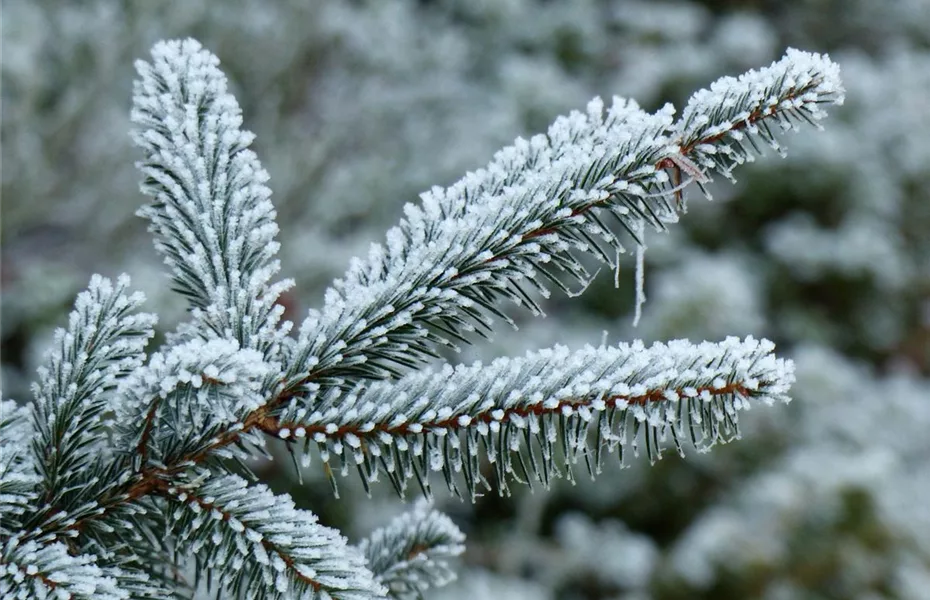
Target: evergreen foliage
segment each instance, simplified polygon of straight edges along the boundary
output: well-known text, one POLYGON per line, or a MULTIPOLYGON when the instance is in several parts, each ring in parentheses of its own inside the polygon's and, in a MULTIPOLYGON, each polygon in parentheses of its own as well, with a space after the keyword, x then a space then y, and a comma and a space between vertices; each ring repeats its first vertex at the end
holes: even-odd
POLYGON ((451 491, 473 499, 482 487, 508 493, 510 481, 547 484, 583 461, 592 476, 600 470, 602 452, 645 449, 652 461, 666 444, 703 449, 739 436, 737 413, 759 402, 787 401, 794 366, 772 354, 773 343, 752 339, 588 347, 573 352, 561 346, 483 365, 420 367, 440 350, 492 332, 494 316, 510 321, 498 304, 507 299, 538 314, 549 283, 568 293, 592 279, 579 258, 588 253, 615 269, 624 245, 606 218, 613 218, 641 257, 647 228, 662 232, 684 213, 683 187, 752 159, 760 141, 779 148, 773 127, 821 120, 824 106, 844 99, 837 66, 825 56, 792 50, 772 66, 718 82, 694 95, 677 123, 671 105, 649 115, 631 101, 615 99, 607 110, 600 99, 552 124, 547 134, 516 142, 448 189, 434 188, 405 209, 405 219, 346 272, 291 338, 278 300, 290 281, 272 282, 278 270, 275 214, 266 180, 216 58, 193 40, 158 43, 151 63, 139 62, 134 99, 134 140, 144 153, 142 191, 153 199, 142 209, 177 290, 190 302, 191 318, 148 358, 143 353, 156 317, 137 312, 142 300, 124 276, 114 283, 97 275, 77 301, 67 328, 57 335, 27 409, 2 403, 0 594, 5 598, 188 598, 197 588, 236 598, 351 598, 416 596, 451 579, 447 559, 461 552, 463 536, 448 518, 421 505, 355 547, 284 496, 250 480, 249 459, 262 455, 267 435, 284 441, 296 451, 319 454, 335 487, 331 461, 358 472, 367 487, 384 475, 402 496, 411 478, 429 496, 431 472, 438 471, 451 491))

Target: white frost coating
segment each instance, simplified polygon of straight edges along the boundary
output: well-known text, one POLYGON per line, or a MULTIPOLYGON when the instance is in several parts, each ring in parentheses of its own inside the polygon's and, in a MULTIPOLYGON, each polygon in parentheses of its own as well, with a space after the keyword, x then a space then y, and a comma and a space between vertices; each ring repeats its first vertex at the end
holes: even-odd
POLYGON ((537 136, 500 152, 488 169, 470 174, 447 190, 435 188, 422 196, 422 206, 407 205, 405 219, 387 234, 387 246, 373 245, 366 260, 355 260, 346 275, 328 291, 322 312, 312 312, 301 328, 299 362, 314 362, 316 371, 335 372, 378 350, 379 358, 367 361, 365 368, 378 378, 390 374, 391 355, 424 357, 434 343, 451 343, 450 336, 425 327, 429 321, 471 322, 485 332, 491 327, 487 312, 500 313, 492 306, 498 297, 528 306, 532 312, 541 312, 534 300, 517 285, 546 293, 539 274, 551 274, 553 283, 568 292, 567 282, 587 282, 589 275, 571 252, 592 252, 610 265, 614 251, 622 247, 614 234, 594 218, 594 210, 610 212, 630 231, 647 224, 659 229, 678 218, 662 194, 649 198, 650 191, 664 190, 668 179, 655 166, 677 150, 665 134, 672 124, 671 106, 649 116, 633 102, 616 99, 607 112, 599 101, 592 102, 586 115, 576 112, 555 121, 546 136, 537 136), (338 339, 347 347, 337 355, 330 350, 338 339), (390 313, 379 312, 385 304, 393 308, 390 313))
POLYGON ((172 528, 192 547, 199 547, 198 556, 203 565, 223 574, 223 585, 235 584, 244 596, 280 600, 316 598, 316 594, 328 593, 333 600, 361 600, 383 595, 384 590, 366 567, 364 557, 335 530, 321 525, 314 513, 296 508, 289 495, 274 495, 265 485, 252 485, 236 475, 217 476, 203 470, 189 483, 171 487, 167 493, 171 503, 172 528), (238 570, 227 555, 230 544, 213 544, 214 535, 234 538, 232 545, 242 560, 238 570), (219 518, 206 519, 190 518, 189 512, 214 512, 219 518))
POLYGON ((185 444, 204 443, 204 431, 236 423, 267 402, 264 386, 265 377, 273 372, 273 365, 264 362, 262 353, 252 349, 241 349, 235 340, 214 339, 207 341, 197 339, 172 346, 167 354, 155 353, 146 366, 137 369, 119 386, 116 420, 117 427, 122 436, 121 447, 134 448, 144 434, 148 437, 147 448, 158 456, 162 447, 175 447, 183 439, 185 444))
POLYGON ((30 511, 38 497, 36 485, 42 480, 36 473, 30 447, 33 434, 31 409, 27 406, 19 406, 13 401, 1 401, 0 406, 0 516, 0 535, 7 537, 14 535, 22 517, 30 511))
MULTIPOLYGON (((737 413, 755 403, 789 402, 787 392, 794 379, 792 363, 773 356, 773 343, 748 337, 696 344, 682 340, 645 347, 639 342, 611 347, 587 347, 573 352, 562 345, 530 353, 522 358, 499 358, 490 363, 414 373, 394 383, 378 382, 359 394, 331 394, 319 400, 312 415, 299 408, 282 415, 282 423, 296 422, 309 431, 330 432, 318 438, 324 462, 339 455, 344 465, 354 461, 342 443, 348 432, 365 442, 360 451, 369 453, 375 445, 386 459, 388 477, 401 492, 409 479, 415 477, 417 458, 395 460, 390 444, 406 452, 407 441, 427 444, 427 448, 446 448, 446 438, 460 438, 456 448, 437 455, 451 489, 457 492, 451 473, 463 473, 467 490, 474 495, 477 485, 484 484, 477 471, 478 438, 495 466, 499 492, 506 493, 509 479, 535 478, 545 481, 558 473, 556 461, 572 464, 588 453, 589 432, 599 431, 610 452, 630 445, 635 454, 643 444, 651 461, 661 457, 662 448, 670 439, 679 452, 683 452, 682 442, 687 439, 701 451, 739 436, 737 413), (423 425, 423 435, 406 423, 385 417, 400 412, 423 425), (540 467, 527 465, 529 455, 540 451, 545 458, 540 467), (449 416, 423 423, 426 411, 442 411, 449 416), (528 452, 523 437, 527 428, 534 433, 533 452, 528 452), (375 421, 378 435, 361 433, 361 424, 375 421), (560 439, 564 457, 557 458, 552 447, 560 439), (496 455, 498 448, 521 448, 518 452, 496 455), (430 398, 425 405, 411 399, 430 398)), ((367 478, 373 480, 378 473, 378 461, 367 461, 367 478)))
POLYGON ((754 158, 755 135, 780 152, 784 152, 766 122, 770 116, 782 129, 793 129, 797 120, 815 123, 826 116, 825 104, 843 104, 845 92, 839 74, 839 66, 824 55, 789 48, 783 58, 766 68, 751 70, 738 77, 723 77, 714 82, 709 89, 703 89, 692 95, 675 130, 682 147, 700 167, 717 171, 732 180, 732 167, 754 158))
MULTIPOLYGON (((328 291, 322 311, 312 312, 303 325, 291 373, 310 363, 314 371, 334 376, 361 363, 370 377, 385 378, 398 373, 392 363, 425 358, 434 344, 451 344, 475 325, 481 331, 490 330, 489 312, 502 316, 493 303, 502 297, 542 314, 534 299, 516 287, 520 285, 548 294, 538 274, 549 276, 552 265, 565 271, 550 280, 570 294, 565 281, 586 282, 590 277, 571 252, 591 252, 610 265, 622 247, 617 237, 596 218, 599 211, 612 213, 633 236, 648 225, 660 230, 677 220, 684 203, 668 199, 680 191, 662 169, 673 168, 701 184, 707 181, 706 169, 729 175, 734 166, 753 158, 757 137, 777 145, 767 122, 790 124, 789 116, 814 122, 825 114, 821 104, 843 102, 838 66, 823 56, 790 49, 784 58, 766 69, 751 71, 738 78, 723 78, 693 96, 680 120, 673 126, 671 105, 650 116, 632 102, 617 99, 606 113, 600 99, 592 100, 585 113, 575 112, 556 120, 546 135, 520 140, 497 153, 491 164, 445 189, 437 187, 421 195, 422 206, 406 205, 404 221, 388 233, 386 245, 372 245, 367 260, 354 260, 347 274, 328 291), (428 322, 445 322, 452 330, 428 329, 428 322), (338 354, 331 349, 336 341, 346 344, 338 354)), ((637 315, 642 306, 642 245, 637 252, 637 315)))
POLYGON ((43 598, 69 600, 130 600, 130 594, 118 586, 118 577, 123 574, 117 569, 103 569, 96 564, 97 558, 88 554, 73 556, 65 545, 60 543, 40 544, 33 540, 22 542, 16 536, 5 540, 0 557, 0 598, 7 600, 34 600, 43 598))
POLYGON ((250 146, 255 135, 241 129, 242 115, 236 99, 228 92, 226 76, 218 69, 219 60, 194 40, 190 40, 161 42, 154 46, 152 63, 137 60, 136 67, 141 78, 134 82, 132 121, 138 128, 131 133, 134 143, 144 151, 146 159, 138 165, 146 178, 140 189, 154 200, 138 212, 150 221, 156 247, 173 273, 175 283, 195 308, 195 315, 209 332, 221 337, 234 337, 245 347, 265 349, 277 342, 276 324, 281 314, 274 301, 292 282, 268 283, 279 269, 277 231, 267 174, 250 146))
POLYGON ((43 366, 38 370, 39 380, 33 386, 33 430, 37 442, 33 448, 42 450, 35 458, 44 474, 45 486, 58 491, 85 476, 89 466, 106 448, 102 416, 111 406, 110 392, 126 377, 140 367, 144 359, 144 347, 152 336, 157 319, 154 315, 135 312, 144 301, 142 292, 128 294, 130 279, 125 274, 115 282, 94 274, 87 290, 78 295, 66 329, 58 329, 43 366))
POLYGON ((402 597, 409 594, 423 594, 427 589, 443 586, 454 580, 456 576, 449 564, 449 559, 460 555, 464 550, 465 536, 448 517, 432 509, 428 502, 420 500, 412 511, 402 514, 385 527, 378 529, 360 543, 359 547, 367 562, 379 582, 386 586, 393 595, 402 597))

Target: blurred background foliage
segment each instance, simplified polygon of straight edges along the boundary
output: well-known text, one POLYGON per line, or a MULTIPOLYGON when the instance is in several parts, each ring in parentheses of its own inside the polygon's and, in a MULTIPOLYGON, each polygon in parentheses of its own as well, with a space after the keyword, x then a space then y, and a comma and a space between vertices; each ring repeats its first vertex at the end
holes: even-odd
MULTIPOLYGON (((737 171, 738 185, 713 185, 714 201, 692 198, 689 214, 670 233, 647 237, 647 303, 640 327, 632 328, 632 259, 628 259, 615 287, 612 274, 603 271, 581 298, 554 297, 545 303, 548 319, 534 319, 515 311, 520 327, 448 358, 461 362, 558 342, 573 345, 630 339, 718 339, 728 334, 767 336, 798 364, 795 402, 787 408, 757 408, 744 421, 744 440, 705 455, 669 456, 653 467, 610 468, 596 481, 558 482, 549 493, 519 489, 513 497, 484 496, 474 506, 443 498, 437 500, 470 535, 459 583, 433 598, 824 599, 930 598, 930 103, 930 7, 926 0, 722 0, 688 1, 531 0, 337 1, 187 0, 183 2, 4 0, 2 10, 2 367, 4 396, 24 400, 40 354, 92 273, 131 273, 168 331, 184 315, 184 305, 170 293, 143 223, 132 215, 141 202, 128 134, 133 59, 144 57, 157 39, 192 35, 220 57, 272 182, 281 230, 283 271, 299 284, 286 298, 289 318, 298 321, 333 279, 401 216, 402 206, 431 185, 448 185, 518 135, 531 135, 595 95, 633 97, 649 110, 671 101, 680 108, 691 92, 717 77, 770 63, 789 45, 828 53, 841 64, 849 96, 820 132, 791 134, 787 160, 770 155, 737 171)), ((299 486, 287 459, 259 467, 275 486, 357 538, 404 508, 385 485, 368 498, 349 477, 337 502, 312 464, 299 486)))

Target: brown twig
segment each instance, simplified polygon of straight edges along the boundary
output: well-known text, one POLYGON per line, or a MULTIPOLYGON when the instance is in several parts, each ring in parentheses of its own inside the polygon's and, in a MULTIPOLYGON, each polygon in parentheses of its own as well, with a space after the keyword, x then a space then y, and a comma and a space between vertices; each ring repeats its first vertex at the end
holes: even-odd
MULTIPOLYGON (((408 435, 412 433, 409 428, 410 422, 391 427, 388 423, 383 423, 363 432, 358 425, 345 425, 330 433, 326 433, 327 424, 303 425, 296 423, 283 423, 272 417, 256 425, 265 433, 276 436, 281 429, 290 429, 303 428, 307 434, 324 433, 331 437, 343 437, 350 433, 362 438, 382 432, 394 436, 408 435)), ((496 407, 476 415, 470 415, 471 421, 467 427, 475 422, 508 421, 512 416, 525 417, 530 415, 541 416, 560 413, 564 407, 577 408, 592 405, 595 399, 564 399, 552 408, 546 408, 541 403, 528 406, 505 409, 502 418, 496 419, 490 414, 500 408, 496 407)), ((653 390, 648 393, 636 396, 613 396, 602 399, 608 404, 624 401, 629 405, 645 405, 663 400, 666 390, 653 390)), ((462 415, 454 415, 445 419, 428 422, 415 423, 424 430, 443 429, 455 431, 462 428, 458 421, 462 415)), ((705 391, 718 395, 739 394, 748 396, 752 392, 742 385, 731 383, 722 388, 703 387, 695 388, 698 394, 705 391)), ((683 390, 679 389, 675 392, 683 396, 683 390)))

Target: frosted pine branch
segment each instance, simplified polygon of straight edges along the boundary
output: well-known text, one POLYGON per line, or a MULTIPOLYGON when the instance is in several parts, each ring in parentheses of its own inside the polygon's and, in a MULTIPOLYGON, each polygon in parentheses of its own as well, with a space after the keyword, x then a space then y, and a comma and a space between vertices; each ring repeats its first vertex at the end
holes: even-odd
POLYGON ((775 141, 768 124, 821 118, 823 104, 843 101, 837 67, 825 57, 794 51, 767 69, 720 81, 695 95, 676 126, 670 105, 650 116, 631 101, 616 99, 608 110, 595 98, 585 111, 557 119, 548 132, 500 151, 490 165, 447 189, 435 188, 406 209, 406 218, 327 292, 322 310, 311 313, 294 340, 275 300, 290 282, 270 283, 278 270, 275 216, 266 180, 216 58, 193 40, 157 43, 151 64, 139 62, 132 115, 149 205, 142 209, 177 288, 192 303, 192 318, 143 364, 155 317, 133 314, 142 296, 126 294, 128 279, 112 282, 97 276, 79 297, 68 327, 57 334, 28 411, 0 403, 0 547, 0 590, 4 597, 159 598, 190 596, 176 557, 190 556, 209 587, 239 598, 347 598, 415 594, 449 580, 447 558, 461 551, 462 534, 443 516, 420 509, 372 535, 358 550, 291 501, 231 474, 229 458, 247 473, 245 459, 263 455, 264 434, 304 445, 304 459, 318 453, 334 486, 331 464, 358 471, 366 487, 384 475, 402 495, 412 478, 429 494, 431 473, 440 472, 451 491, 472 497, 491 487, 482 466, 487 462, 502 494, 512 481, 548 483, 583 461, 592 475, 600 470, 603 452, 644 451, 654 461, 666 446, 706 448, 739 436, 738 413, 757 402, 786 401, 793 366, 771 354, 772 344, 754 340, 589 347, 575 352, 559 347, 493 362, 409 373, 440 348, 492 332, 492 316, 510 320, 498 305, 506 299, 542 313, 533 294, 547 295, 549 283, 565 291, 591 281, 579 257, 589 252, 611 266, 625 247, 605 218, 630 235, 642 265, 643 233, 675 223, 684 207, 679 198, 687 181, 705 182, 710 168, 725 173, 751 156, 742 142, 775 141))
POLYGON ((22 543, 14 536, 4 542, 0 559, 0 597, 11 600, 31 600, 45 598, 58 598, 78 600, 130 600, 129 592, 119 587, 115 573, 97 566, 95 557, 88 555, 72 556, 65 545, 58 543, 41 545, 33 541, 22 543))
POLYGON ((132 120, 139 128, 133 132, 133 141, 145 151, 146 159, 138 165, 145 176, 141 189, 154 200, 138 213, 150 220, 157 247, 171 270, 177 291, 188 298, 203 329, 196 334, 234 338, 243 346, 264 351, 278 339, 277 323, 283 309, 274 306, 278 297, 292 282, 268 283, 279 269, 275 237, 278 232, 267 175, 250 146, 255 135, 241 130, 241 111, 235 98, 227 92, 227 79, 217 67, 219 60, 191 39, 157 43, 153 49, 153 63, 138 61, 136 66, 141 78, 134 83, 132 120))
POLYGON ((211 444, 216 436, 224 433, 265 403, 265 377, 278 374, 274 366, 263 362, 263 355, 256 350, 240 349, 237 341, 217 339, 206 341, 196 339, 173 346, 167 355, 154 354, 147 366, 139 369, 120 386, 117 424, 122 435, 118 446, 133 456, 136 470, 142 469, 148 462, 160 467, 180 462, 185 457, 198 453, 211 444))
POLYGON ((331 597, 335 600, 366 599, 382 595, 383 590, 366 567, 363 556, 335 531, 319 524, 315 515, 307 511, 296 509, 289 496, 276 496, 263 485, 249 486, 246 481, 234 475, 217 476, 201 471, 191 481, 159 486, 158 493, 167 499, 170 524, 178 543, 178 553, 195 555, 199 572, 213 572, 218 584, 238 598, 279 600, 294 598, 306 599, 331 597))
POLYGON ((723 77, 709 87, 693 94, 674 129, 682 152, 701 168, 717 171, 732 180, 732 168, 751 160, 762 150, 754 139, 759 138, 780 153, 785 154, 771 128, 770 122, 782 130, 797 129, 799 124, 806 123, 822 129, 818 122, 827 115, 823 105, 844 103, 845 92, 839 74, 839 66, 826 56, 788 48, 783 58, 766 68, 749 71, 737 78, 723 77))
POLYGON ((358 545, 377 580, 387 587, 389 596, 393 598, 420 597, 427 589, 443 586, 454 580, 456 576, 447 561, 463 553, 465 536, 448 517, 431 508, 427 502, 420 502, 412 511, 399 516, 386 526, 375 531, 358 545))
POLYGON ((33 423, 34 435, 32 441, 36 469, 43 480, 42 493, 47 506, 52 507, 84 497, 81 490, 88 485, 96 471, 91 466, 105 446, 104 412, 111 409, 106 394, 118 385, 119 381, 142 365, 145 345, 152 336, 156 318, 152 315, 134 312, 145 299, 139 292, 126 296, 130 278, 122 276, 116 283, 94 275, 87 291, 79 294, 67 328, 58 330, 43 367, 39 368, 39 382, 34 384, 33 423))
POLYGON ((668 200, 680 192, 679 180, 671 183, 666 168, 680 180, 682 166, 692 180, 707 181, 703 168, 714 168, 729 175, 732 166, 752 156, 740 142, 758 134, 774 144, 766 121, 788 122, 793 114, 816 120, 823 116, 822 103, 842 103, 843 93, 837 66, 824 56, 792 50, 779 62, 758 72, 751 71, 739 79, 723 78, 693 97, 680 122, 673 126, 670 105, 650 116, 633 103, 616 98, 605 115, 600 99, 590 102, 586 114, 576 112, 555 122, 547 133, 504 149, 486 169, 472 173, 448 189, 435 188, 422 196, 422 207, 407 205, 405 219, 388 233, 386 246, 373 244, 367 260, 355 260, 346 275, 328 291, 323 309, 310 315, 303 325, 290 373, 306 372, 306 381, 391 377, 434 353, 434 347, 466 340, 471 331, 490 332, 490 314, 509 320, 495 305, 502 298, 527 307, 536 315, 542 312, 529 291, 549 295, 543 279, 568 292, 568 284, 585 284, 590 277, 574 254, 590 252, 613 267, 613 256, 625 248, 601 218, 610 214, 630 235, 640 251, 646 226, 659 230, 676 221, 682 205, 668 200))
POLYGON ((17 407, 14 401, 1 401, 0 406, 0 536, 11 536, 24 526, 23 518, 38 498, 37 486, 42 480, 35 472, 30 445, 33 433, 31 412, 28 406, 17 407))
POLYGON ((640 344, 592 347, 573 352, 562 346, 530 353, 523 358, 500 358, 490 363, 422 371, 392 383, 375 383, 359 394, 321 398, 310 411, 293 402, 281 420, 267 426, 270 433, 303 443, 305 453, 315 449, 326 463, 338 458, 344 472, 356 468, 367 486, 383 473, 402 494, 409 479, 416 478, 428 495, 430 472, 441 472, 449 489, 459 495, 458 478, 473 499, 481 487, 492 489, 479 468, 482 454, 493 464, 498 491, 509 494, 508 481, 548 483, 564 467, 571 478, 571 468, 582 457, 592 475, 600 470, 602 450, 617 451, 622 463, 626 446, 636 454, 643 445, 650 460, 660 459, 663 447, 671 442, 681 454, 686 440, 702 451, 739 436, 738 413, 756 402, 788 401, 787 392, 793 380, 793 365, 772 355, 773 343, 749 339, 730 338, 718 344, 678 341, 644 347, 640 344))
POLYGON ((16 536, 3 540, 0 555, 0 596, 5 600, 34 600, 41 599, 88 600, 183 600, 176 590, 163 586, 154 578, 142 571, 107 565, 97 556, 87 553, 76 553, 63 543, 40 543, 34 540, 25 541, 16 536))
POLYGON ((630 231, 637 231, 642 220, 659 229, 677 217, 663 193, 669 177, 654 166, 676 151, 665 133, 672 123, 670 108, 650 116, 633 104, 618 99, 605 115, 601 102, 592 102, 586 115, 578 113, 556 122, 548 135, 514 147, 513 153, 535 153, 512 162, 526 170, 515 173, 513 185, 473 184, 482 194, 469 198, 469 178, 457 187, 463 196, 453 199, 438 191, 423 195, 423 206, 406 205, 406 218, 387 234, 387 246, 373 245, 366 261, 355 260, 346 275, 328 291, 322 311, 312 313, 302 326, 292 370, 306 369, 310 380, 382 378, 397 374, 394 366, 412 366, 434 353, 434 346, 464 341, 471 331, 490 332, 492 314, 510 321, 495 305, 503 298, 542 314, 530 291, 549 295, 540 275, 567 291, 570 284, 585 283, 590 277, 573 252, 594 252, 607 262, 622 246, 612 231, 591 209, 602 206, 630 231))

